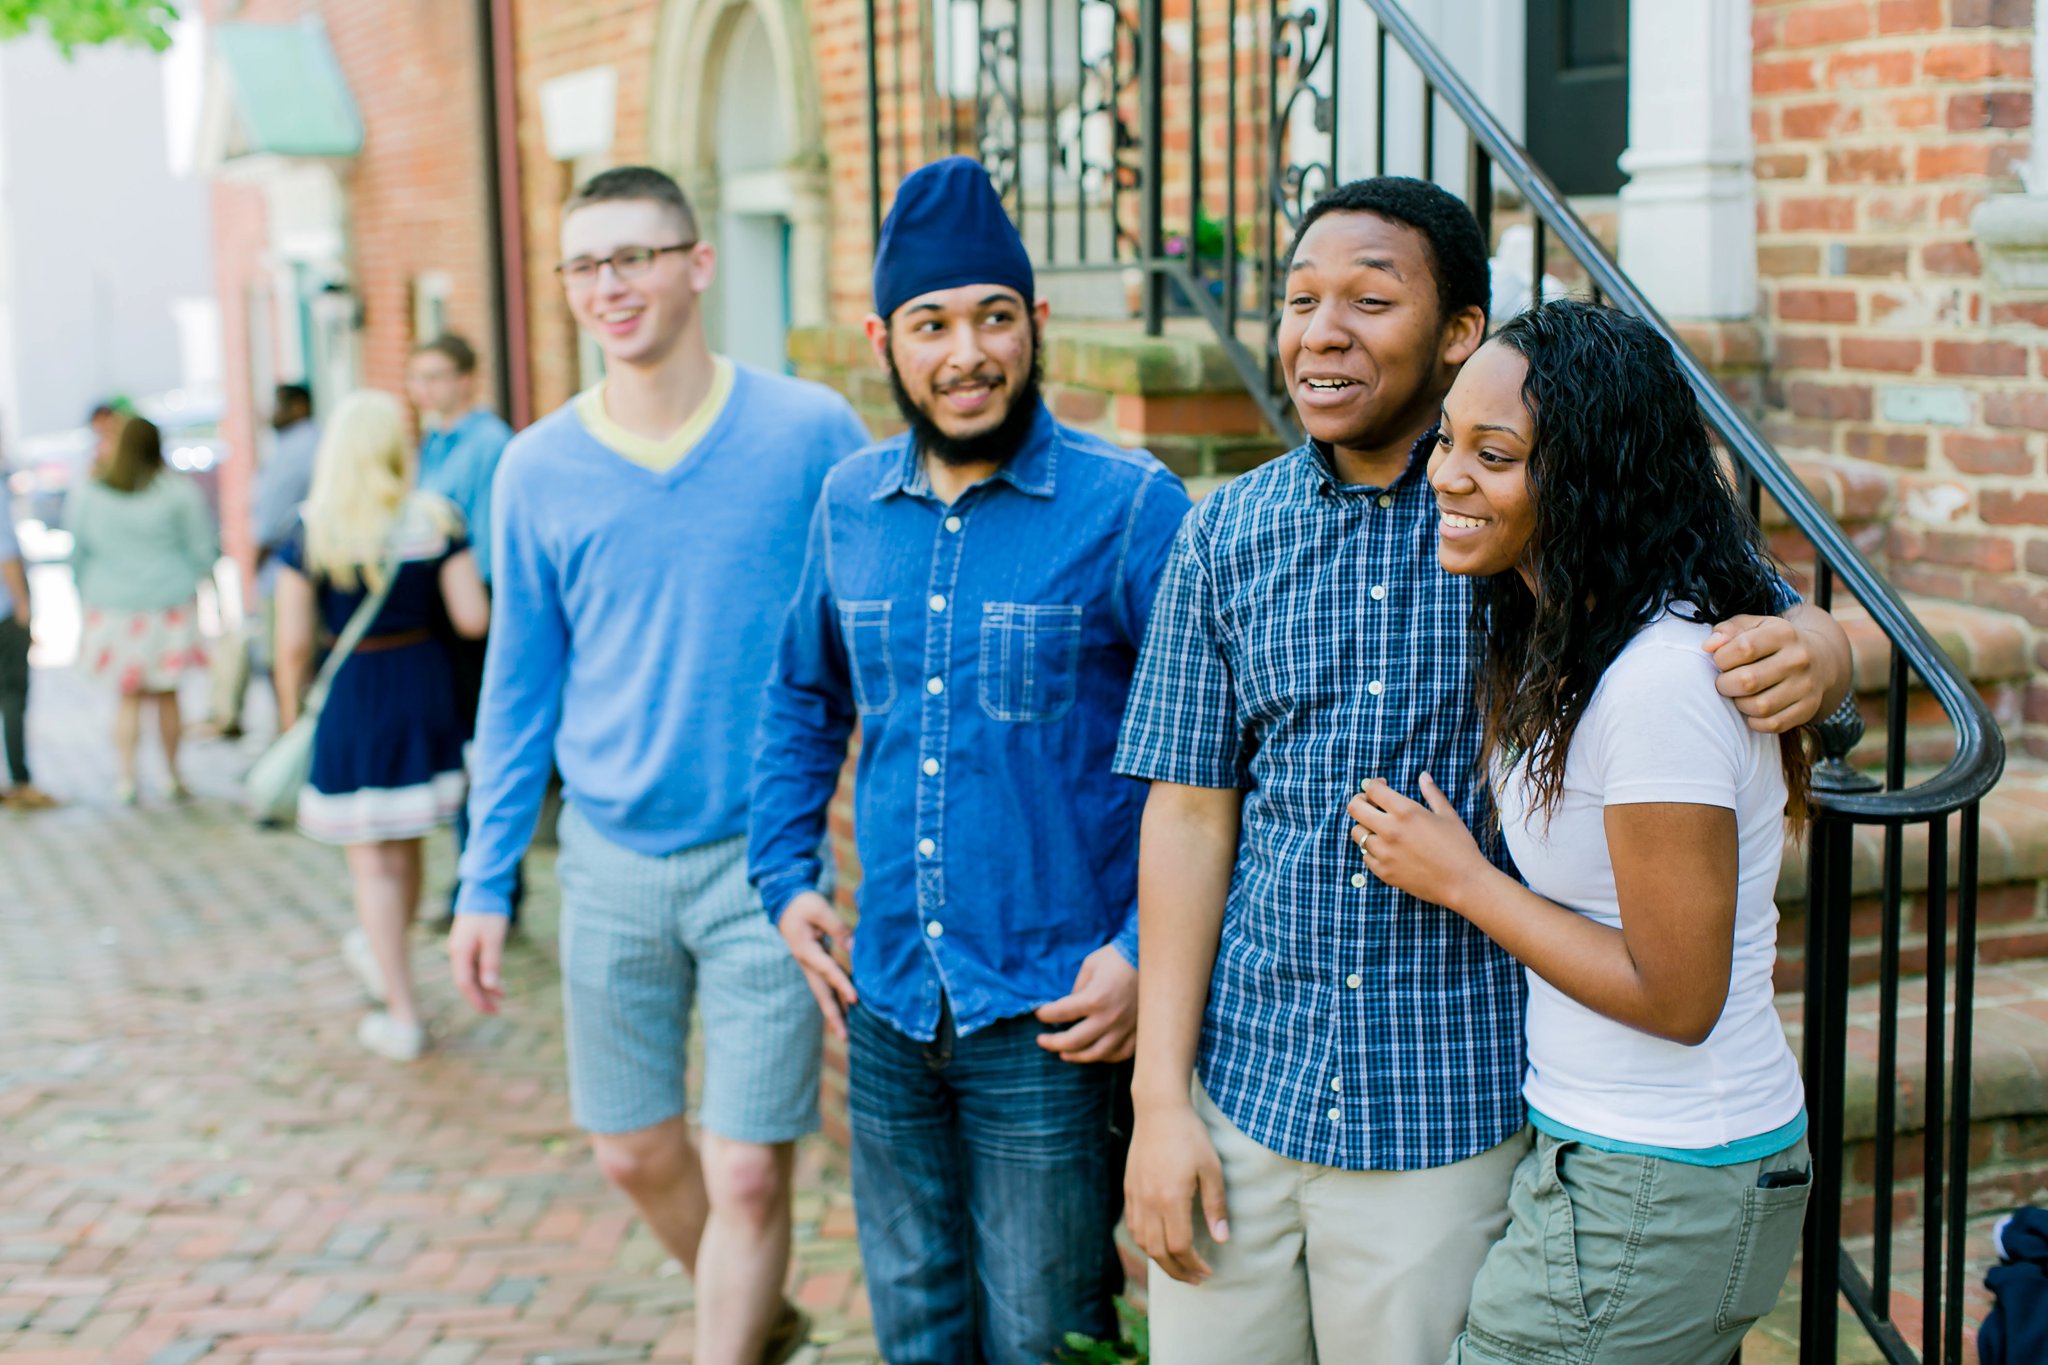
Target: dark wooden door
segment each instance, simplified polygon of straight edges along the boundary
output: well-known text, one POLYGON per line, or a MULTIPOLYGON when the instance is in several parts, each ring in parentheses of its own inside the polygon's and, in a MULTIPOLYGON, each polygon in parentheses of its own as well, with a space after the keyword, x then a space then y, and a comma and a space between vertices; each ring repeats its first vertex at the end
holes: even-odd
POLYGON ((1529 0, 1527 15, 1527 145, 1538 165, 1568 194, 1613 194, 1625 180, 1616 162, 1627 145, 1628 61, 1628 0, 1529 0))

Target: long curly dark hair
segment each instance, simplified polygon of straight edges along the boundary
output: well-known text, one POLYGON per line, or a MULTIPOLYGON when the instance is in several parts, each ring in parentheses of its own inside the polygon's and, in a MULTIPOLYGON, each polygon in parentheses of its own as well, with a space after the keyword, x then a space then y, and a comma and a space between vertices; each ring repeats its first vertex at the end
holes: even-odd
MULTIPOLYGON (((1758 527, 1739 502, 1712 445, 1695 397, 1668 343, 1647 322, 1609 308, 1570 299, 1544 304, 1505 323, 1493 337, 1528 362, 1521 396, 1534 421, 1533 449, 1525 467, 1536 521, 1528 550, 1538 588, 1533 594, 1520 573, 1509 571, 1477 580, 1473 604, 1486 755, 1520 755, 1540 811, 1553 812, 1562 793, 1569 744, 1603 674, 1633 637, 1674 602, 1690 603, 1699 622, 1778 612, 1775 580, 1758 527)), ((1804 816, 1810 761, 1802 732, 1781 739, 1789 809, 1796 822, 1804 816)))

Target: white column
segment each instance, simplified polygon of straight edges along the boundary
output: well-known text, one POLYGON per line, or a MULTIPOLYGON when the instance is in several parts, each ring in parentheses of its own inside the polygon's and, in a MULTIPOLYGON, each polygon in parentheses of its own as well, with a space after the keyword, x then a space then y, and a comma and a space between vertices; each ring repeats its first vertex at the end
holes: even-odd
POLYGON ((2048 21, 2037 21, 2033 43, 2034 82, 2032 146, 2029 160, 2021 171, 2025 193, 1992 195, 1974 209, 1971 224, 1988 279, 2000 289, 2031 291, 2048 290, 2048 134, 2048 46, 2048 21))
POLYGON ((2048 196, 2048 136, 2043 135, 2048 129, 2048 75, 2048 16, 2037 12, 2033 43, 2032 65, 2034 81, 2032 109, 2033 135, 2030 157, 2023 174, 2029 193, 2035 196, 2048 196))
POLYGON ((1662 312, 1677 319, 1748 318, 1756 305, 1754 190, 1750 122, 1751 7, 1748 0, 1633 0, 1630 8, 1628 146, 1619 163, 1630 179, 1620 192, 1620 263, 1662 312))

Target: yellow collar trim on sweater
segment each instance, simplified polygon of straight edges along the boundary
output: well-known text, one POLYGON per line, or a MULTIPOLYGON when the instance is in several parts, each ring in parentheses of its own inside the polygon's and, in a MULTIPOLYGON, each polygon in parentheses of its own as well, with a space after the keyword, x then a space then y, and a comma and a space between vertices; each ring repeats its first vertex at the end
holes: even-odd
POLYGON ((714 372, 712 387, 693 415, 665 438, 652 438, 627 430, 610 416, 603 402, 603 381, 580 393, 574 401, 578 417, 593 437, 626 459, 657 472, 665 472, 677 466, 705 436, 722 413, 734 387, 735 373, 732 363, 724 356, 713 356, 714 372))

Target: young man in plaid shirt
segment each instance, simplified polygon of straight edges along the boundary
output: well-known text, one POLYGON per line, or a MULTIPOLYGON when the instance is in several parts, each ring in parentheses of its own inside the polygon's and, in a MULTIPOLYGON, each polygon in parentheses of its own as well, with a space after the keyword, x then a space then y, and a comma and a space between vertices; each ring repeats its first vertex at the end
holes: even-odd
MULTIPOLYGON (((1376 1365, 1440 1365, 1458 1334, 1479 1262, 1506 1225, 1508 1180, 1529 1139, 1524 1128, 1521 972, 1513 961, 1460 917, 1413 901, 1365 873, 1348 838, 1347 799, 1375 776, 1412 795, 1426 770, 1506 866, 1478 765, 1480 725, 1468 669, 1469 581, 1442 573, 1436 561, 1438 510, 1424 472, 1443 394, 1486 333, 1487 247, 1468 209, 1428 182, 1383 177, 1335 189, 1306 214, 1291 254, 1280 337, 1281 365, 1310 441, 1207 498, 1184 523, 1163 578, 1121 735, 1117 771, 1151 782, 1140 857, 1141 1004, 1127 1216, 1134 1237, 1162 1271, 1150 1280, 1153 1354, 1159 1365, 1358 1358, 1365 1342, 1376 1365)), ((1803 724, 1847 689, 1847 641, 1826 613, 1796 606, 1786 615, 1723 622, 1714 648, 1723 688, 1762 731, 1803 724)))

